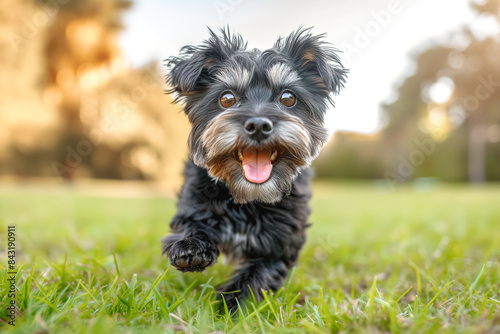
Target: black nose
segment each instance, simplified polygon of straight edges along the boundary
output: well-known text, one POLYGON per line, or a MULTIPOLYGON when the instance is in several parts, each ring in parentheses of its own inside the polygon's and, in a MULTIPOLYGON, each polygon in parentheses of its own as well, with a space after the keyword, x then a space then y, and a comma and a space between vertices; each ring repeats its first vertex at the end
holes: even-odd
POLYGON ((260 117, 255 117, 247 120, 244 125, 245 132, 252 138, 259 141, 265 139, 272 133, 273 129, 273 123, 269 119, 260 117))

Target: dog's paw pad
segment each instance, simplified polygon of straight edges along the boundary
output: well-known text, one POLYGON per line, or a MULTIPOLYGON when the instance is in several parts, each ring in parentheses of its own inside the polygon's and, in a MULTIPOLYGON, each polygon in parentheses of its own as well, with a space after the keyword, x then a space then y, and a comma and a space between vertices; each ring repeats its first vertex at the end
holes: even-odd
POLYGON ((181 258, 176 261, 176 267, 185 268, 189 267, 189 264, 187 263, 185 258, 181 258))

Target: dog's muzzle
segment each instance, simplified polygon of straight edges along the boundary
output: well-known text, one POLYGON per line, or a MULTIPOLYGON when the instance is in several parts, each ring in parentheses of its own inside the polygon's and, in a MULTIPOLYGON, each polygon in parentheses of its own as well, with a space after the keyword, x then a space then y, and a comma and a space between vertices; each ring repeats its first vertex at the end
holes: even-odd
MULTIPOLYGON (((272 169, 273 155, 273 151, 266 149, 249 148, 238 153, 243 169, 243 174, 248 181, 259 184, 268 180, 271 174, 272 169)), ((253 140, 259 143, 267 139, 273 130, 273 122, 267 118, 261 117, 252 117, 245 122, 244 127, 245 133, 253 140)))

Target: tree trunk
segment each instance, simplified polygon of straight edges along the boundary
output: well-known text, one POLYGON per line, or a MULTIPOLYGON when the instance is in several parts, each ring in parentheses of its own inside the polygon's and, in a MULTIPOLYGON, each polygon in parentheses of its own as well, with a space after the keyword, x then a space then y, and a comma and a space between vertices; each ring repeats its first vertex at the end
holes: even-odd
POLYGON ((486 181, 485 155, 486 137, 486 126, 475 117, 472 115, 469 123, 469 137, 468 160, 468 174, 469 182, 474 183, 482 183, 486 181))

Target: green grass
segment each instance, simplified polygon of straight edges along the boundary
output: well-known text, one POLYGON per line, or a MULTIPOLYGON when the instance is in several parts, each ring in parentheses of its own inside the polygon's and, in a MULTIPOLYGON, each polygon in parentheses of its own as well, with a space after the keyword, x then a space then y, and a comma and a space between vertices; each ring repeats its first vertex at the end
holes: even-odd
POLYGON ((229 268, 220 263, 201 274, 181 274, 169 267, 166 259, 161 257, 160 238, 168 232, 168 223, 175 211, 175 200, 163 198, 103 198, 86 196, 70 190, 48 194, 27 190, 9 190, 0 193, 0 318, 5 319, 7 302, 6 243, 8 225, 16 225, 17 268, 16 283, 18 312, 15 328, 0 320, 0 332, 11 333, 223 333, 376 333, 380 332, 403 333, 500 333, 499 293, 500 289, 500 186, 473 188, 462 186, 440 186, 428 192, 420 192, 403 186, 390 193, 369 184, 345 183, 316 183, 313 203, 312 225, 297 268, 282 290, 266 295, 265 302, 249 304, 249 308, 232 317, 219 309, 214 288, 229 277, 229 268))

